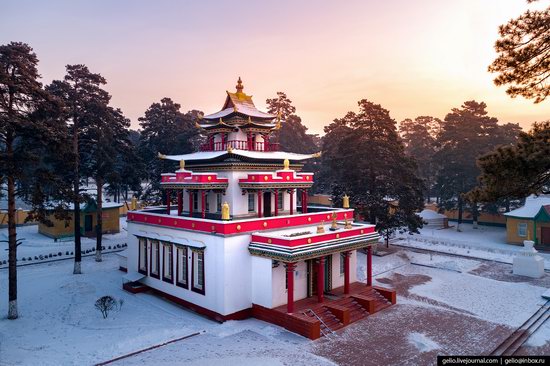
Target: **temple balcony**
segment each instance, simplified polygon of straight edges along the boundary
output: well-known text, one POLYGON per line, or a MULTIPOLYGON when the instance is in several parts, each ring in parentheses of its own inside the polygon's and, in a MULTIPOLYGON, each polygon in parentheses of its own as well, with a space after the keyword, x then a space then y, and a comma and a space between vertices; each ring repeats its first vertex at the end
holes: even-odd
POLYGON ((279 143, 267 142, 259 142, 243 140, 229 140, 222 142, 209 142, 205 143, 200 146, 200 151, 225 151, 229 147, 236 150, 259 151, 263 151, 267 152, 274 151, 279 151, 279 143))
POLYGON ((353 219, 353 209, 310 207, 306 213, 297 213, 292 215, 284 214, 279 216, 275 216, 259 218, 254 216, 248 216, 232 218, 229 220, 221 220, 221 215, 216 214, 208 217, 208 218, 196 217, 193 212, 190 217, 188 212, 183 212, 178 217, 177 210, 171 210, 169 215, 165 207, 153 207, 144 210, 128 212, 127 221, 133 223, 151 225, 184 230, 188 230, 214 234, 229 235, 274 230, 287 229, 293 227, 317 225, 329 222, 334 219, 340 222, 353 219))

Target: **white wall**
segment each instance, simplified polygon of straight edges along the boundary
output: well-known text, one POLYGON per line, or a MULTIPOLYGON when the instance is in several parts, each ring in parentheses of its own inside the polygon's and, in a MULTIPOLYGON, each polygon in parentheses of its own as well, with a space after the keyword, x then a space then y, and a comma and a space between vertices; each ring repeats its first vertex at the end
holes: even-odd
MULTIPOLYGON (((128 222, 128 272, 138 272, 138 240, 135 235, 154 237, 156 235, 162 236, 169 235, 180 240, 186 240, 191 244, 205 245, 204 256, 205 280, 205 295, 191 291, 191 285, 187 290, 169 283, 162 281, 162 257, 160 263, 160 280, 149 276, 140 281, 149 286, 223 315, 231 314, 237 311, 249 308, 251 304, 251 281, 250 277, 251 257, 247 248, 251 238, 248 234, 226 238, 224 246, 224 238, 220 236, 198 233, 175 229, 145 225, 128 222)), ((191 252, 189 249, 188 268, 188 278, 191 282, 191 252)), ((176 264, 175 256, 173 272, 175 274, 176 264)))
MULTIPOLYGON (((273 299, 273 303, 272 307, 276 307, 287 303, 287 291, 285 287, 286 279, 285 281, 286 273, 286 268, 282 262, 278 267, 273 269, 273 290, 272 294, 273 299)), ((297 263, 294 275, 294 300, 296 301, 307 297, 307 265, 305 261, 297 263)))
POLYGON ((252 303, 269 308, 273 308, 273 297, 272 284, 273 278, 272 263, 271 259, 254 256, 251 257, 251 271, 250 276, 252 280, 252 303))

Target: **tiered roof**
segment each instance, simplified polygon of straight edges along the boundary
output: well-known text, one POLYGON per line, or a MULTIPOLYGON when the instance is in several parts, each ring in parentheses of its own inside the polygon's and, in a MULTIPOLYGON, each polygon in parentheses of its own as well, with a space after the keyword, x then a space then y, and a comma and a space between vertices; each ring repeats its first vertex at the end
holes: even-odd
POLYGON ((227 95, 221 110, 215 113, 204 116, 202 120, 199 124, 201 128, 208 129, 217 128, 226 126, 237 125, 241 127, 249 126, 252 127, 263 127, 272 128, 277 127, 273 120, 278 116, 260 111, 255 106, 251 96, 243 92, 244 88, 240 76, 236 86, 236 93, 226 91, 227 95))

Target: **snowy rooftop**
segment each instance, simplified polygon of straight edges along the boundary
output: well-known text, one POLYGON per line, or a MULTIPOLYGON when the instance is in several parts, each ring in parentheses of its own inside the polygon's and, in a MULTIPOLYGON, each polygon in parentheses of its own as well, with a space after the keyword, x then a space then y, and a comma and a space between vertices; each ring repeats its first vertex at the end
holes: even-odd
POLYGON ((550 206, 550 196, 546 195, 534 196, 536 195, 532 195, 526 198, 525 205, 522 207, 504 214, 504 215, 509 217, 528 218, 534 218, 540 211, 543 206, 550 206))
MULTIPOLYGON (((234 149, 231 154, 237 155, 254 159, 273 160, 281 160, 288 159, 291 161, 299 161, 309 159, 315 156, 312 154, 302 154, 274 151, 267 152, 259 151, 238 150, 234 149)), ((164 158, 170 160, 178 161, 183 160, 187 161, 206 160, 211 160, 229 154, 227 151, 206 151, 202 152, 197 152, 189 154, 177 155, 168 155, 164 158)))

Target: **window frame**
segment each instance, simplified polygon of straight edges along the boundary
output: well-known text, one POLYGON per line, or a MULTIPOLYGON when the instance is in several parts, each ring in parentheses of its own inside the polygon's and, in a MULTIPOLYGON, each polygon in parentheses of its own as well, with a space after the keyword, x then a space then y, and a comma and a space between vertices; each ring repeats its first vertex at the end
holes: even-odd
POLYGON ((196 190, 192 192, 192 200, 193 210, 194 212, 198 212, 199 208, 199 204, 198 193, 196 190))
POLYGON ((172 243, 166 242, 162 242, 162 248, 163 246, 162 255, 163 259, 162 268, 162 277, 163 281, 170 283, 173 283, 174 274, 173 267, 173 247, 172 243), (170 261, 170 266, 166 266, 166 251, 168 246, 170 251, 169 255, 170 261), (166 269, 170 267, 170 277, 166 277, 166 269))
POLYGON ((344 276, 345 274, 345 258, 346 254, 342 252, 340 254, 340 276, 344 276))
POLYGON ((248 195, 248 212, 255 212, 256 210, 256 194, 251 192, 249 192, 248 195))
POLYGON ((150 266, 149 270, 150 272, 150 276, 157 279, 160 279, 160 242, 157 240, 150 240, 150 266), (153 272, 153 247, 155 247, 156 245, 156 273, 153 272))
POLYGON ((191 282, 191 290, 202 295, 205 295, 205 267, 204 254, 204 250, 200 250, 192 249, 192 259, 191 282), (202 256, 202 266, 200 275, 202 276, 202 281, 201 288, 197 287, 196 281, 198 281, 199 275, 199 270, 197 267, 197 276, 195 276, 196 266, 198 267, 198 261, 199 255, 202 256))
POLYGON ((176 282, 176 286, 186 289, 190 288, 189 287, 188 264, 188 247, 184 246, 176 246, 176 274, 175 278, 176 282), (179 274, 183 267, 180 263, 183 256, 185 263, 185 270, 183 273, 183 278, 185 282, 181 282, 179 274), (179 252, 181 250, 184 252, 182 257, 179 252))
POLYGON ((277 206, 278 210, 283 210, 284 208, 284 199, 283 190, 278 190, 277 197, 277 206))
POLYGON ((518 222, 518 236, 521 237, 527 237, 528 228, 528 224, 524 222, 520 222, 519 224, 518 222), (523 231, 523 235, 522 232, 522 230, 523 231), (522 229, 523 227, 523 230, 522 229))
POLYGON ((147 240, 146 238, 138 237, 138 272, 147 276, 148 272, 148 259, 147 240), (142 245, 144 245, 144 264, 143 268, 141 265, 142 255, 142 245))

